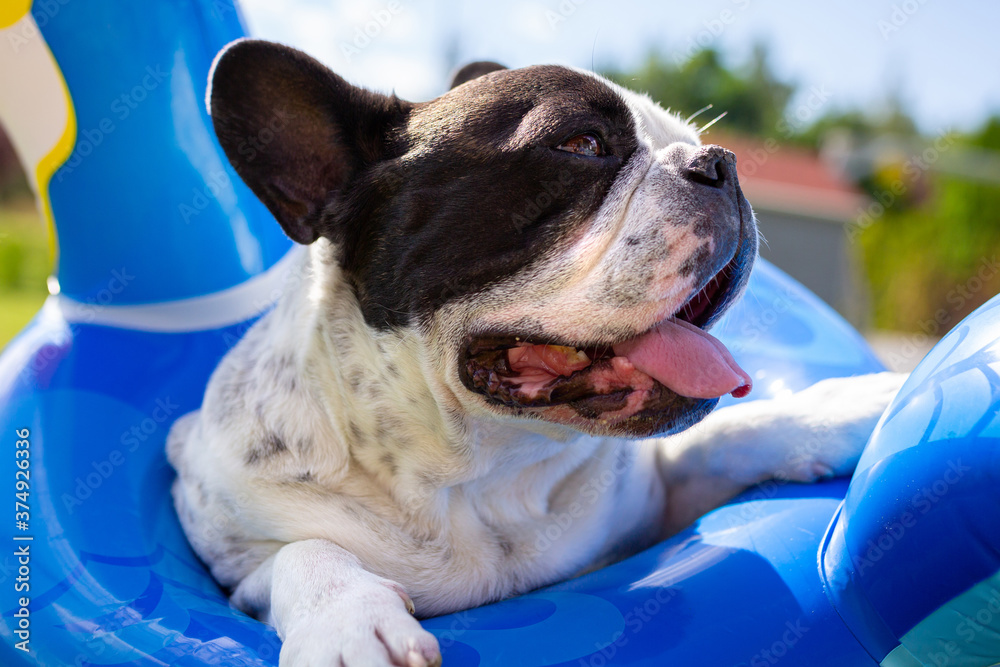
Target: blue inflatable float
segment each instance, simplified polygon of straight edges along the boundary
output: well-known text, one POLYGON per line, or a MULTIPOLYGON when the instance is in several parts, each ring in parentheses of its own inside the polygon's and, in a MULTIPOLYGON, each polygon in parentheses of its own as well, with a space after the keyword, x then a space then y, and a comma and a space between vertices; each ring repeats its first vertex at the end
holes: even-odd
MULTIPOLYGON (((201 96, 215 51, 244 32, 237 9, 227 0, 71 3, 7 1, 0 10, 0 53, 0 114, 27 168, 58 248, 58 279, 42 311, 0 357, 0 484, 7 499, 7 544, 0 559, 1 665, 277 665, 280 643, 272 629, 234 610, 187 545, 173 511, 163 444, 172 421, 197 406, 213 366, 276 296, 292 249, 270 216, 231 170, 212 134, 201 96)), ((424 622, 440 639, 447 665, 633 665, 982 666, 1000 663, 1000 300, 995 298, 954 329, 918 367, 878 425, 853 478, 806 486, 769 481, 703 518, 688 531, 617 565, 525 596, 424 622)), ((756 398, 800 389, 822 378, 881 369, 858 335, 816 298, 765 262, 759 262, 745 297, 715 329, 754 378, 756 398)))

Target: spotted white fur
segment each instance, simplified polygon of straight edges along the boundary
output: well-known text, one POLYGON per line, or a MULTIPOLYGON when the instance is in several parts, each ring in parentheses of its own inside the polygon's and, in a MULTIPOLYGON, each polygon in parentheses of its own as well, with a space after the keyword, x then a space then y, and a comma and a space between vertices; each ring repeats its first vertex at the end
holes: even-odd
POLYGON ((779 473, 800 481, 851 470, 872 427, 902 379, 887 375, 829 382, 785 400, 759 401, 720 411, 678 436, 636 442, 588 436, 564 426, 504 414, 464 387, 457 375, 459 343, 467 333, 532 321, 556 339, 608 340, 642 332, 674 312, 696 286, 697 274, 681 275, 680 267, 712 238, 699 237, 679 215, 692 205, 673 196, 676 165, 700 145, 695 129, 647 99, 608 83, 626 100, 638 123, 640 147, 626 164, 597 214, 566 244, 548 250, 529 271, 472 296, 451 301, 423 325, 381 333, 367 326, 326 239, 313 244, 272 312, 262 318, 224 359, 209 383, 202 409, 181 419, 170 432, 167 455, 180 474, 173 490, 181 521, 194 547, 239 607, 275 625, 283 639, 282 664, 433 664, 440 658, 435 640, 408 615, 410 600, 421 617, 472 607, 558 581, 644 548, 752 484, 779 473), (828 446, 791 457, 819 424, 826 429, 828 446))

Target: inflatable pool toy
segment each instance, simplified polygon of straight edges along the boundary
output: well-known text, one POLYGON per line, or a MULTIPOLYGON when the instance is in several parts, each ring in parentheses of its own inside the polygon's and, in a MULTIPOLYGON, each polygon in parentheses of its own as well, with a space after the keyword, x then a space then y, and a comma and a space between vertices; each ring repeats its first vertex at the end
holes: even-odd
MULTIPOLYGON (((7 2, 0 11, 0 61, 0 115, 27 167, 58 250, 58 279, 42 311, 0 356, 0 483, 8 500, 7 546, 0 559, 0 665, 276 665, 280 643, 272 629, 232 609, 185 541, 173 511, 163 444, 172 421, 197 406, 213 366, 275 298, 294 250, 266 211, 231 171, 212 133, 201 97, 211 59, 222 45, 243 34, 238 9, 226 0, 67 3, 7 2)), ((447 665, 789 665, 980 666, 1000 662, 1000 299, 994 299, 955 328, 925 359, 884 415, 852 479, 807 485, 766 482, 703 518, 688 531, 619 564, 515 599, 424 622, 440 641, 447 665)), ((881 369, 857 333, 813 296, 765 261, 752 274, 748 295, 715 329, 754 379, 758 399, 796 390, 822 378, 881 369)))

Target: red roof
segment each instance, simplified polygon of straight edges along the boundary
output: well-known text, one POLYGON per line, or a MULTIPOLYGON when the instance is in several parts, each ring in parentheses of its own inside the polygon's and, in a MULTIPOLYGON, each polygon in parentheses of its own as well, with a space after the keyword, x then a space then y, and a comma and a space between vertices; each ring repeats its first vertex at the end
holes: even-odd
POLYGON ((711 132, 702 138, 703 143, 716 143, 732 150, 737 156, 737 171, 744 194, 755 209, 777 211, 841 222, 853 220, 867 203, 865 195, 851 183, 822 161, 815 152, 790 144, 779 138, 754 138, 711 132))

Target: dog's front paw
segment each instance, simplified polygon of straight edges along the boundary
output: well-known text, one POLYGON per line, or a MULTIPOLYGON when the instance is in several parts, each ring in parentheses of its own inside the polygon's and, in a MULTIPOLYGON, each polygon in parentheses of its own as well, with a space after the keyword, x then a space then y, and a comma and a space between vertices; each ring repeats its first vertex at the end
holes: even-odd
POLYGON ((373 576, 353 583, 343 590, 331 591, 320 608, 299 615, 286 629, 279 660, 281 667, 348 667, 361 666, 432 667, 441 664, 441 655, 436 638, 421 627, 412 615, 413 603, 399 585, 373 576))
POLYGON ((822 380, 790 398, 792 413, 798 415, 797 422, 802 425, 797 439, 774 476, 800 482, 810 482, 829 477, 851 474, 877 422, 908 376, 900 373, 884 372, 870 375, 822 380))

